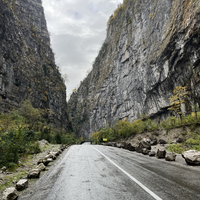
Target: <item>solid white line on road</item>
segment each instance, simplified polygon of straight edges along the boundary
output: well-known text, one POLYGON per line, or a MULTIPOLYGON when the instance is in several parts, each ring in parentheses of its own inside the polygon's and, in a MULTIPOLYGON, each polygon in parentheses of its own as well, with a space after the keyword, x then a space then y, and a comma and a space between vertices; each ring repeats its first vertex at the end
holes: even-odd
POLYGON ((94 147, 93 148, 106 158, 108 160, 115 166, 125 174, 132 180, 137 184, 148 193, 155 199, 158 200, 163 200, 159 197, 149 189, 145 186, 132 176, 116 164, 110 159, 105 155, 97 149, 94 147))

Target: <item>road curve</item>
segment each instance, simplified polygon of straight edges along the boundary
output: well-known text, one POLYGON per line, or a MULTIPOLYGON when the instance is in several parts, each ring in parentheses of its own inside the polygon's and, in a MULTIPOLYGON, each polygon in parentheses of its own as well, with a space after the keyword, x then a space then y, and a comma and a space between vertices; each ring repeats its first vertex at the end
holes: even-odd
POLYGON ((138 153, 112 147, 108 147, 95 145, 75 145, 70 148, 62 159, 57 163, 53 169, 49 171, 37 181, 33 189, 29 189, 28 193, 18 200, 102 200, 170 200, 200 200, 200 172, 194 168, 184 166, 180 166, 176 164, 159 160, 156 158, 151 158, 138 153))

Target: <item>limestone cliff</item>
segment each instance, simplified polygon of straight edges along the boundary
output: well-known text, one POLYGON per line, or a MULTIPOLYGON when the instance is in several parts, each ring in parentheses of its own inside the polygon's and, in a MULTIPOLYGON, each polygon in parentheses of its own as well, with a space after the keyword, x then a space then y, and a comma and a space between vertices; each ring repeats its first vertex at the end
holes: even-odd
POLYGON ((4 112, 14 107, 18 107, 19 103, 23 100, 28 99, 32 102, 33 106, 37 108, 49 109, 47 116, 48 120, 58 126, 62 126, 67 129, 68 127, 68 120, 66 100, 66 88, 54 60, 54 55, 51 49, 50 44, 49 34, 47 30, 46 23, 41 0, 0 0, 0 106, 0 111, 4 112))
MULTIPOLYGON (((162 119, 168 115, 169 100, 168 99, 172 94, 173 89, 177 86, 187 86, 188 90, 195 90, 196 96, 200 95, 199 87, 200 69, 200 0, 124 0, 124 4, 118 7, 118 8, 108 21, 107 36, 103 45, 94 63, 92 72, 87 76, 78 89, 78 91, 72 94, 69 103, 70 116, 74 123, 77 133, 86 137, 105 125, 114 123, 118 120, 127 118, 132 121, 138 118, 138 115, 147 113, 153 118, 162 119)), ((192 101, 185 106, 190 110, 192 101)))

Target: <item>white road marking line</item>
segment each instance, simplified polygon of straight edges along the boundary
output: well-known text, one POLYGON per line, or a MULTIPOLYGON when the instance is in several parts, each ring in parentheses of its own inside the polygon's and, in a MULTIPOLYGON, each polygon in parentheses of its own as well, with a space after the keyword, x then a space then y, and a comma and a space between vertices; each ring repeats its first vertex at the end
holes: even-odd
POLYGON ((93 148, 106 158, 108 160, 115 166, 125 174, 132 180, 137 184, 148 193, 155 199, 158 200, 163 200, 159 197, 153 192, 145 186, 132 176, 116 164, 110 159, 105 155, 97 149, 95 147, 91 147, 93 148))

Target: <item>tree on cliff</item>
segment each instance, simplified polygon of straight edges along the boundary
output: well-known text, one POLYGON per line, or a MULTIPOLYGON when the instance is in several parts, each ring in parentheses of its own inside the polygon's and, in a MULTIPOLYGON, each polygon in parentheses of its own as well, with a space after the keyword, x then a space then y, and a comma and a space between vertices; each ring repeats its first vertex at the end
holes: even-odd
POLYGON ((171 105, 170 103, 170 108, 167 109, 170 110, 180 117, 180 118, 182 122, 182 117, 183 113, 181 107, 182 104, 185 103, 184 98, 188 93, 186 90, 186 87, 178 86, 174 89, 173 94, 175 95, 173 95, 169 98, 171 105))

